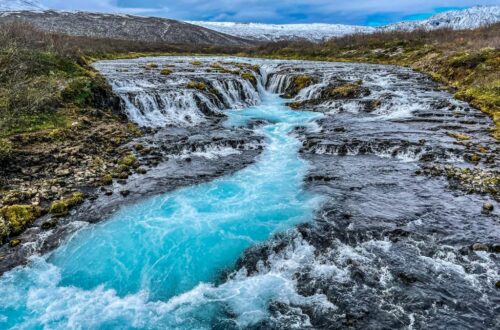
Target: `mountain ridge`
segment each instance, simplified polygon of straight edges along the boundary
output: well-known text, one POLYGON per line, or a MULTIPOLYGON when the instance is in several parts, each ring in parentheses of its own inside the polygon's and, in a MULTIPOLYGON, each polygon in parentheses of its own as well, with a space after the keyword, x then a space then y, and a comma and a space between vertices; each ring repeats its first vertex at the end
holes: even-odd
POLYGON ((101 13, 96 13, 77 11, 31 10, 12 11, 0 11, 0 22, 6 23, 17 22, 22 22, 30 24, 35 28, 47 32, 63 33, 68 35, 123 40, 151 42, 156 43, 185 44, 189 43, 203 45, 242 46, 251 45, 250 41, 234 36, 228 35, 212 30, 180 21, 156 17, 146 17, 123 14, 101 13))
POLYGON ((431 30, 441 28, 450 28, 455 30, 476 28, 500 22, 500 6, 476 6, 466 9, 449 11, 434 15, 427 19, 412 21, 404 21, 383 26, 375 27, 355 25, 319 23, 305 24, 274 24, 252 23, 222 22, 188 21, 189 23, 201 26, 231 35, 237 36, 248 39, 262 41, 275 41, 295 39, 306 39, 312 41, 323 41, 326 39, 343 36, 356 33, 368 33, 390 31, 409 31, 417 29, 422 29, 431 30))
POLYGON ((361 33, 370 33, 390 31, 410 31, 418 29, 432 30, 442 28, 450 28, 455 30, 475 28, 500 22, 500 6, 477 6, 466 9, 447 11, 422 20, 400 22, 378 27, 355 25, 320 23, 302 24, 275 24, 253 23, 198 21, 181 21, 164 18, 133 15, 118 13, 101 13, 81 11, 67 11, 49 10, 45 8, 36 0, 7 0, 0 4, 0 21, 23 20, 44 31, 64 33, 71 35, 128 40, 137 40, 151 42, 211 44, 239 46, 247 45, 253 42, 269 42, 285 40, 306 40, 318 42, 337 37, 361 33))

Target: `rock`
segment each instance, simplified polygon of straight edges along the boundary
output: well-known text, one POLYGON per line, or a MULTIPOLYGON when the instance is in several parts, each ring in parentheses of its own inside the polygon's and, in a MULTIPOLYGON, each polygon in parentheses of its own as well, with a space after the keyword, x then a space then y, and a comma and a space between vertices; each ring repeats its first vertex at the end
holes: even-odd
POLYGON ((493 204, 486 202, 488 203, 484 203, 482 209, 484 213, 489 213, 493 211, 494 209, 494 208, 493 204))
POLYGON ((489 249, 487 245, 479 243, 476 243, 472 245, 472 250, 475 251, 488 251, 489 249))
POLYGON ((57 225, 58 221, 55 219, 50 219, 52 220, 45 221, 41 226, 42 229, 44 230, 48 230, 53 228, 57 225))
POLYGON ((403 272, 397 274, 398 277, 403 283, 408 285, 417 282, 418 280, 415 275, 403 272))
POLYGON ((496 282, 495 285, 496 288, 500 288, 500 280, 496 282))
POLYGON ((124 190, 120 191, 120 194, 124 197, 126 197, 130 195, 130 191, 128 190, 124 190))
POLYGON ((9 242, 9 246, 12 248, 17 247, 19 244, 20 246, 21 241, 18 239, 14 239, 9 242))

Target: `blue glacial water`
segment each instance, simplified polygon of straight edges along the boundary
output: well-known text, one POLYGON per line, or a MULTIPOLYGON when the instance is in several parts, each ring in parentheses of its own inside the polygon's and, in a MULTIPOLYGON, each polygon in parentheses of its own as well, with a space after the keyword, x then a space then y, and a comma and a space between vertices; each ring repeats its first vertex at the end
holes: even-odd
POLYGON ((266 316, 266 305, 270 300, 282 297, 292 300, 295 293, 289 280, 271 274, 250 277, 241 274, 226 282, 217 284, 222 271, 230 269, 245 249, 299 223, 310 220, 322 199, 302 190, 303 178, 307 171, 307 163, 298 158, 299 142, 289 133, 296 125, 303 125, 320 116, 314 113, 291 111, 277 95, 265 94, 263 104, 242 110, 229 112, 228 126, 240 126, 253 119, 265 119, 271 123, 257 130, 266 137, 266 149, 255 164, 230 176, 150 198, 122 208, 107 221, 83 228, 50 255, 33 259, 29 266, 18 268, 4 275, 0 281, 0 328, 37 329, 41 328, 126 329, 144 328, 155 329, 200 329, 218 327, 228 328, 251 324, 266 316))

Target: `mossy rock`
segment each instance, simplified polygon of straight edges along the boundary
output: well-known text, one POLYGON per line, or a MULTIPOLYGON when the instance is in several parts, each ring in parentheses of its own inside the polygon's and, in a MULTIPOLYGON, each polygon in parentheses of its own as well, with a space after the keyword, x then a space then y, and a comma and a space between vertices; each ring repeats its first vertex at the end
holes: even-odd
POLYGON ((31 205, 10 205, 12 206, 7 206, 1 209, 0 212, 2 220, 0 220, 0 229, 0 236, 5 236, 7 233, 7 236, 20 234, 24 229, 35 221, 41 214, 41 209, 35 206, 31 205))
POLYGON ((66 198, 53 202, 49 210, 52 215, 56 217, 60 217, 68 215, 70 209, 84 202, 84 197, 81 192, 77 192, 66 198))
POLYGON ((257 80, 255 76, 255 75, 250 72, 245 72, 240 75, 240 76, 244 79, 248 81, 255 87, 257 86, 257 80))
POLYGON ((10 240, 9 245, 12 248, 19 246, 21 243, 22 242, 18 239, 12 239, 14 240, 10 240))
POLYGON ((144 68, 150 70, 155 69, 159 67, 158 64, 154 63, 149 63, 145 65, 144 68))
POLYGON ((104 175, 101 179, 101 184, 104 185, 111 185, 113 182, 113 178, 111 174, 108 174, 104 175))
POLYGON ((185 86, 190 89, 205 90, 209 87, 208 86, 206 83, 202 82, 191 81, 185 86))
POLYGON ((332 99, 347 98, 355 98, 359 97, 362 93, 362 88, 360 82, 355 82, 357 83, 348 83, 337 86, 331 88, 326 90, 324 94, 324 97, 332 99))
POLYGON ((300 75, 292 78, 292 80, 285 93, 284 97, 288 98, 292 98, 298 95, 300 91, 307 87, 308 87, 316 83, 316 79, 310 76, 306 75, 300 75))
POLYGON ((131 153, 128 154, 122 158, 119 162, 120 165, 123 165, 127 167, 131 167, 135 165, 137 161, 136 157, 131 153))
POLYGON ((199 66, 203 63, 201 61, 195 60, 196 61, 191 61, 191 65, 198 66, 199 66))
POLYGON ((160 74, 164 76, 168 76, 168 75, 172 74, 173 71, 169 69, 162 69, 160 72, 160 74))
POLYGON ((214 69, 220 70, 225 69, 218 63, 213 63, 209 66, 214 69))

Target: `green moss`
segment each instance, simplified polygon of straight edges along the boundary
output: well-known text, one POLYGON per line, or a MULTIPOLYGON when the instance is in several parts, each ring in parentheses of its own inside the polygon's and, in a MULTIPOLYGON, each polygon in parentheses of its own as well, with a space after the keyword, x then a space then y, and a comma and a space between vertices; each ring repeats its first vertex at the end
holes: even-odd
POLYGON ((257 86, 257 80, 255 76, 250 72, 245 72, 241 74, 241 76, 242 78, 249 81, 253 86, 257 86))
POLYGON ((190 81, 186 86, 187 88, 192 89, 204 90, 208 88, 207 84, 203 82, 190 81))
POLYGON ((84 202, 84 197, 82 193, 77 192, 66 198, 53 202, 50 207, 49 211, 52 215, 56 217, 60 217, 68 215, 70 209, 84 202))
MULTIPOLYGON (((4 207, 0 210, 1 216, 4 220, 3 222, 7 229, 8 235, 15 235, 19 234, 28 226, 36 220, 41 214, 41 210, 37 207, 30 205, 12 205, 4 207)), ((5 228, 0 230, 5 234, 6 230, 5 228)))
POLYGON ((106 185, 111 185, 113 182, 113 178, 111 174, 108 174, 104 175, 101 179, 101 184, 106 185))
POLYGON ((21 241, 17 239, 14 239, 9 242, 9 246, 12 248, 17 247, 19 244, 20 246, 21 241))
POLYGON ((125 165, 123 166, 131 167, 135 165, 137 161, 136 157, 131 153, 122 158, 119 162, 120 165, 125 165))
POLYGON ((191 65, 198 66, 199 66, 203 63, 201 61, 195 60, 196 61, 191 61, 191 65))
POLYGON ((296 87, 299 91, 313 84, 314 80, 312 77, 305 75, 302 75, 294 77, 293 82, 296 87))

